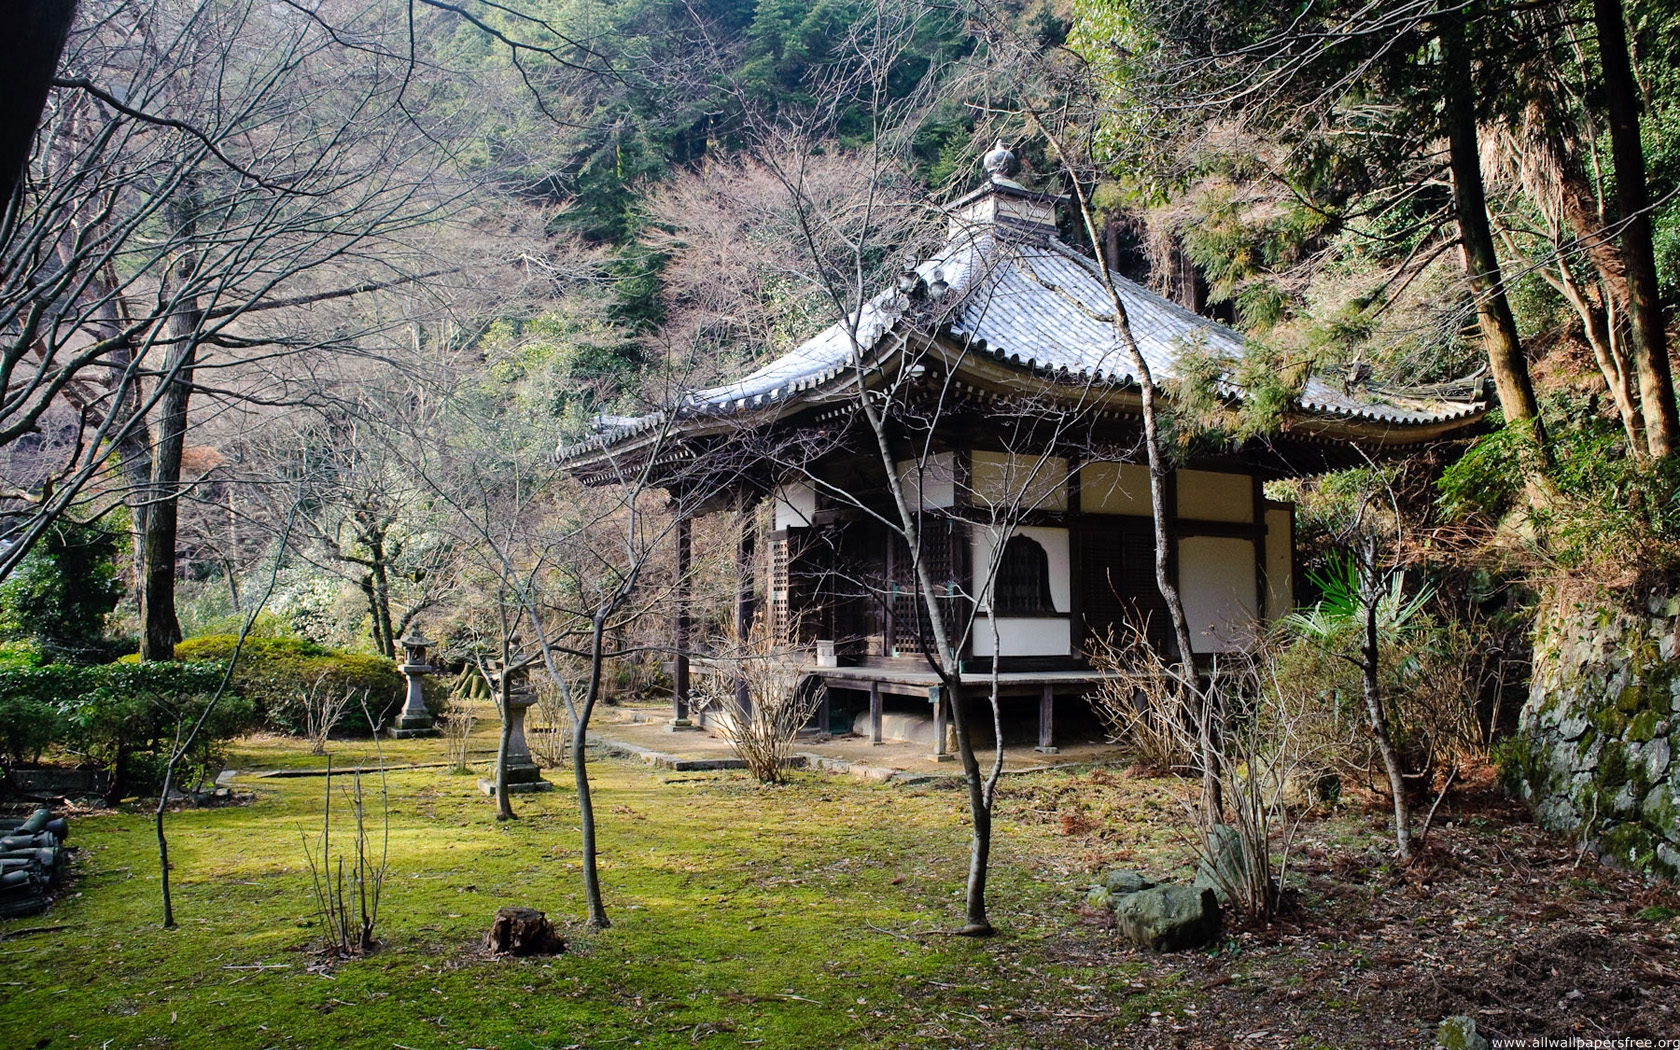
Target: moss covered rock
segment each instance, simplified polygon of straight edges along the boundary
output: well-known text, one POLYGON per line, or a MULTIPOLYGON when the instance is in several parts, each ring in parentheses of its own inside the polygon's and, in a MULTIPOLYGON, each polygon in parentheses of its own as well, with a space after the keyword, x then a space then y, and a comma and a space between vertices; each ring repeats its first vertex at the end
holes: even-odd
POLYGON ((1502 745, 1497 754, 1503 785, 1531 803, 1536 820, 1550 830, 1588 842, 1607 863, 1673 878, 1680 856, 1680 797, 1676 793, 1680 683, 1680 597, 1655 594, 1634 609, 1613 595, 1599 601, 1554 605, 1537 620, 1531 693, 1523 709, 1519 737, 1502 745))

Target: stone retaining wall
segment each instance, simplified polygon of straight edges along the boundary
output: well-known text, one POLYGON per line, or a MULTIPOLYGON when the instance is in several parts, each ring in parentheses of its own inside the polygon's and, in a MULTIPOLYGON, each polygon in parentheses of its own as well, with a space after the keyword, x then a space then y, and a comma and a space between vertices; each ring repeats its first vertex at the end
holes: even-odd
POLYGON ((1537 620, 1530 694, 1521 713, 1520 732, 1502 751, 1501 768, 1509 786, 1529 802, 1538 823, 1552 831, 1581 840, 1607 862, 1671 879, 1680 877, 1680 752, 1680 659, 1676 659, 1680 621, 1680 598, 1652 595, 1639 609, 1620 608, 1616 600, 1553 603, 1537 620))

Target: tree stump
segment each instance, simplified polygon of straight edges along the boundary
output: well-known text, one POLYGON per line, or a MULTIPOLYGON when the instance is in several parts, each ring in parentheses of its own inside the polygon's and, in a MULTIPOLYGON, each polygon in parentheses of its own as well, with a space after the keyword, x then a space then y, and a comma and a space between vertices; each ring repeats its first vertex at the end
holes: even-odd
POLYGON ((544 913, 534 909, 519 907, 503 907, 496 912, 492 926, 485 938, 485 945, 492 953, 519 956, 542 954, 557 954, 565 950, 566 944, 544 913))

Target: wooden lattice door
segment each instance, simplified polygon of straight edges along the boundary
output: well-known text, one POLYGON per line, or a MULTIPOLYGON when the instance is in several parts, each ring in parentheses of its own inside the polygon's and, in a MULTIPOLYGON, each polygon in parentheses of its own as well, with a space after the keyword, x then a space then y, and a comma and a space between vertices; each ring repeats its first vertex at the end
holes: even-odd
POLYGON ((1166 604, 1160 594, 1155 575, 1155 547, 1152 523, 1087 518, 1080 536, 1084 636, 1091 642, 1110 636, 1117 642, 1129 642, 1133 629, 1140 630, 1157 652, 1172 659, 1176 653, 1166 604))

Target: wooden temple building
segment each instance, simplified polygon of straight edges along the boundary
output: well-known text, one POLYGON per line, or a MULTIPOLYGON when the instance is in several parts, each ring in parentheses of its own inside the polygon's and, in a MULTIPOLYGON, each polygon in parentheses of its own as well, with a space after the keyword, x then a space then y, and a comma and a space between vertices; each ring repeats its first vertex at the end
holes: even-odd
MULTIPOLYGON (((561 465, 588 484, 610 484, 645 471, 673 496, 679 577, 690 563, 688 516, 726 511, 739 516, 737 624, 764 613, 784 639, 808 647, 807 673, 827 682, 830 699, 819 728, 859 729, 879 743, 885 712, 895 709, 932 717, 935 752, 943 751, 945 711, 927 653, 929 636, 882 451, 860 399, 873 398, 903 495, 919 527, 922 553, 940 587, 946 624, 959 627, 964 682, 997 686, 1040 749, 1054 750, 1058 705, 1074 714, 1097 676, 1084 654, 1092 640, 1130 623, 1170 654, 1170 630, 1154 576, 1154 538, 1138 389, 1096 261, 1057 238, 1057 198, 1027 189, 1005 176, 1011 159, 1001 146, 986 157, 986 184, 945 207, 949 226, 944 244, 857 311, 797 348, 727 384, 691 391, 666 411, 608 421, 592 439, 560 448, 561 465)), ((1479 380, 1414 391, 1312 377, 1290 404, 1279 435, 1190 461, 1166 480, 1172 514, 1170 558, 1199 656, 1240 643, 1248 626, 1291 610, 1295 594, 1293 507, 1265 498, 1266 480, 1308 474, 1459 433, 1478 424, 1488 406, 1479 380)), ((1175 376, 1175 361, 1188 349, 1232 359, 1243 354, 1243 336, 1114 274, 1133 334, 1158 383, 1175 376)), ((679 581, 673 723, 687 725, 689 620, 679 581)), ((1227 381, 1221 395, 1239 401, 1246 393, 1227 381)))

